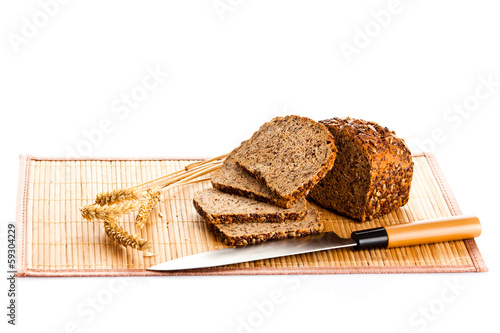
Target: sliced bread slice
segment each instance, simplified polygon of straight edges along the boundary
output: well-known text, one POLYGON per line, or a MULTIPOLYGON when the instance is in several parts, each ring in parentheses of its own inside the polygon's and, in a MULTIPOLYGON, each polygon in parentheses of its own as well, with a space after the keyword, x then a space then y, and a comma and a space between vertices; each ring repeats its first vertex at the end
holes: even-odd
POLYGON ((305 117, 295 116, 287 116, 285 117, 277 117, 261 126, 259 130, 248 140, 242 143, 240 148, 234 155, 234 161, 257 178, 261 180, 276 194, 281 198, 287 200, 302 198, 306 196, 310 189, 316 185, 333 166, 336 154, 336 149, 332 135, 325 126, 305 117))
POLYGON ((234 246, 242 246, 250 244, 257 244, 273 240, 283 239, 289 237, 296 237, 319 233, 323 230, 324 226, 319 217, 319 213, 312 209, 307 212, 305 219, 300 221, 291 221, 268 223, 263 222, 220 224, 209 223, 209 229, 227 245, 234 246))
POLYGON ((213 188, 198 192, 194 197, 193 203, 198 213, 209 222, 214 223, 266 222, 279 222, 301 220, 306 216, 307 212, 306 200, 302 199, 297 205, 289 209, 285 209, 244 197, 223 192, 213 188))
POLYGON ((246 197, 284 208, 292 208, 297 202, 299 198, 293 198, 290 200, 283 199, 271 191, 262 181, 258 180, 241 167, 235 163, 233 157, 240 147, 238 147, 228 156, 221 167, 214 176, 211 181, 213 186, 221 191, 246 197))

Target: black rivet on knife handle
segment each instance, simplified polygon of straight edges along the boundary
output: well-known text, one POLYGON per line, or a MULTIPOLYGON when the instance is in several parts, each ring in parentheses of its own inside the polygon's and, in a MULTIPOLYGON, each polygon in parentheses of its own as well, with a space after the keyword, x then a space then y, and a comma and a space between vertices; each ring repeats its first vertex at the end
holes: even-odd
POLYGON ((379 228, 367 229, 363 230, 355 231, 351 233, 351 237, 357 244, 356 249, 361 249, 379 247, 388 247, 388 236, 385 228, 381 227, 379 228))

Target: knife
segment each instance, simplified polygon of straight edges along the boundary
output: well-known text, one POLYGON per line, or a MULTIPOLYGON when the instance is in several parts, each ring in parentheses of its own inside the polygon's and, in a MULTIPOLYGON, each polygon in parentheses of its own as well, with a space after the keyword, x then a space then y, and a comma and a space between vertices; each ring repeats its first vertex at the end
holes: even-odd
POLYGON ((299 254, 342 248, 364 249, 373 248, 389 248, 458 240, 467 239, 477 237, 481 234, 481 225, 479 219, 474 216, 455 216, 442 218, 361 230, 352 232, 350 238, 342 238, 333 232, 328 232, 302 237, 289 238, 277 241, 272 241, 257 245, 250 245, 243 247, 231 247, 183 257, 159 264, 148 268, 148 270, 161 271, 183 270, 218 266, 299 254))

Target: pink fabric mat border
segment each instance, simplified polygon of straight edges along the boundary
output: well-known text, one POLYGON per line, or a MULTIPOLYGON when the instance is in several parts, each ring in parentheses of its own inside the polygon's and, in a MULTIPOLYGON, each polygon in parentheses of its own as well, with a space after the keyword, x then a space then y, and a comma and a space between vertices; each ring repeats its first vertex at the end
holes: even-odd
MULTIPOLYGON (((96 276, 166 276, 217 275, 277 275, 300 274, 344 274, 377 273, 442 273, 465 272, 486 272, 488 269, 480 253, 476 243, 473 239, 465 240, 465 244, 474 265, 445 265, 368 267, 364 266, 342 267, 303 267, 295 268, 273 267, 251 268, 218 267, 176 272, 156 272, 140 269, 114 269, 110 270, 94 269, 52 270, 30 269, 26 267, 26 217, 29 169, 32 160, 62 161, 67 160, 170 160, 173 158, 54 158, 36 157, 29 155, 20 155, 20 161, 19 178, 17 198, 16 224, 18 260, 16 277, 73 277, 96 276)), ((412 156, 425 156, 428 161, 448 205, 453 215, 461 215, 462 213, 440 168, 435 157, 432 153, 424 152, 412 156)), ((194 159, 186 158, 180 160, 196 160, 194 159)))

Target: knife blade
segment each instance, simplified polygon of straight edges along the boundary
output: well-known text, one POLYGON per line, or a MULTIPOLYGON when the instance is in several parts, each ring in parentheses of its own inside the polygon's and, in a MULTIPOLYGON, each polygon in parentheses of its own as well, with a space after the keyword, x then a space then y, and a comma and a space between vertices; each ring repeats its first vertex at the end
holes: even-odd
POLYGON ((334 232, 328 232, 302 237, 288 238, 283 240, 273 241, 257 245, 248 245, 244 247, 231 247, 183 257, 165 262, 148 268, 153 271, 167 271, 214 267, 218 266, 306 253, 343 248, 365 249, 382 247, 387 248, 407 246, 465 239, 478 237, 481 233, 481 225, 479 219, 475 216, 455 216, 400 224, 376 228, 353 231, 350 238, 341 238, 334 232))

